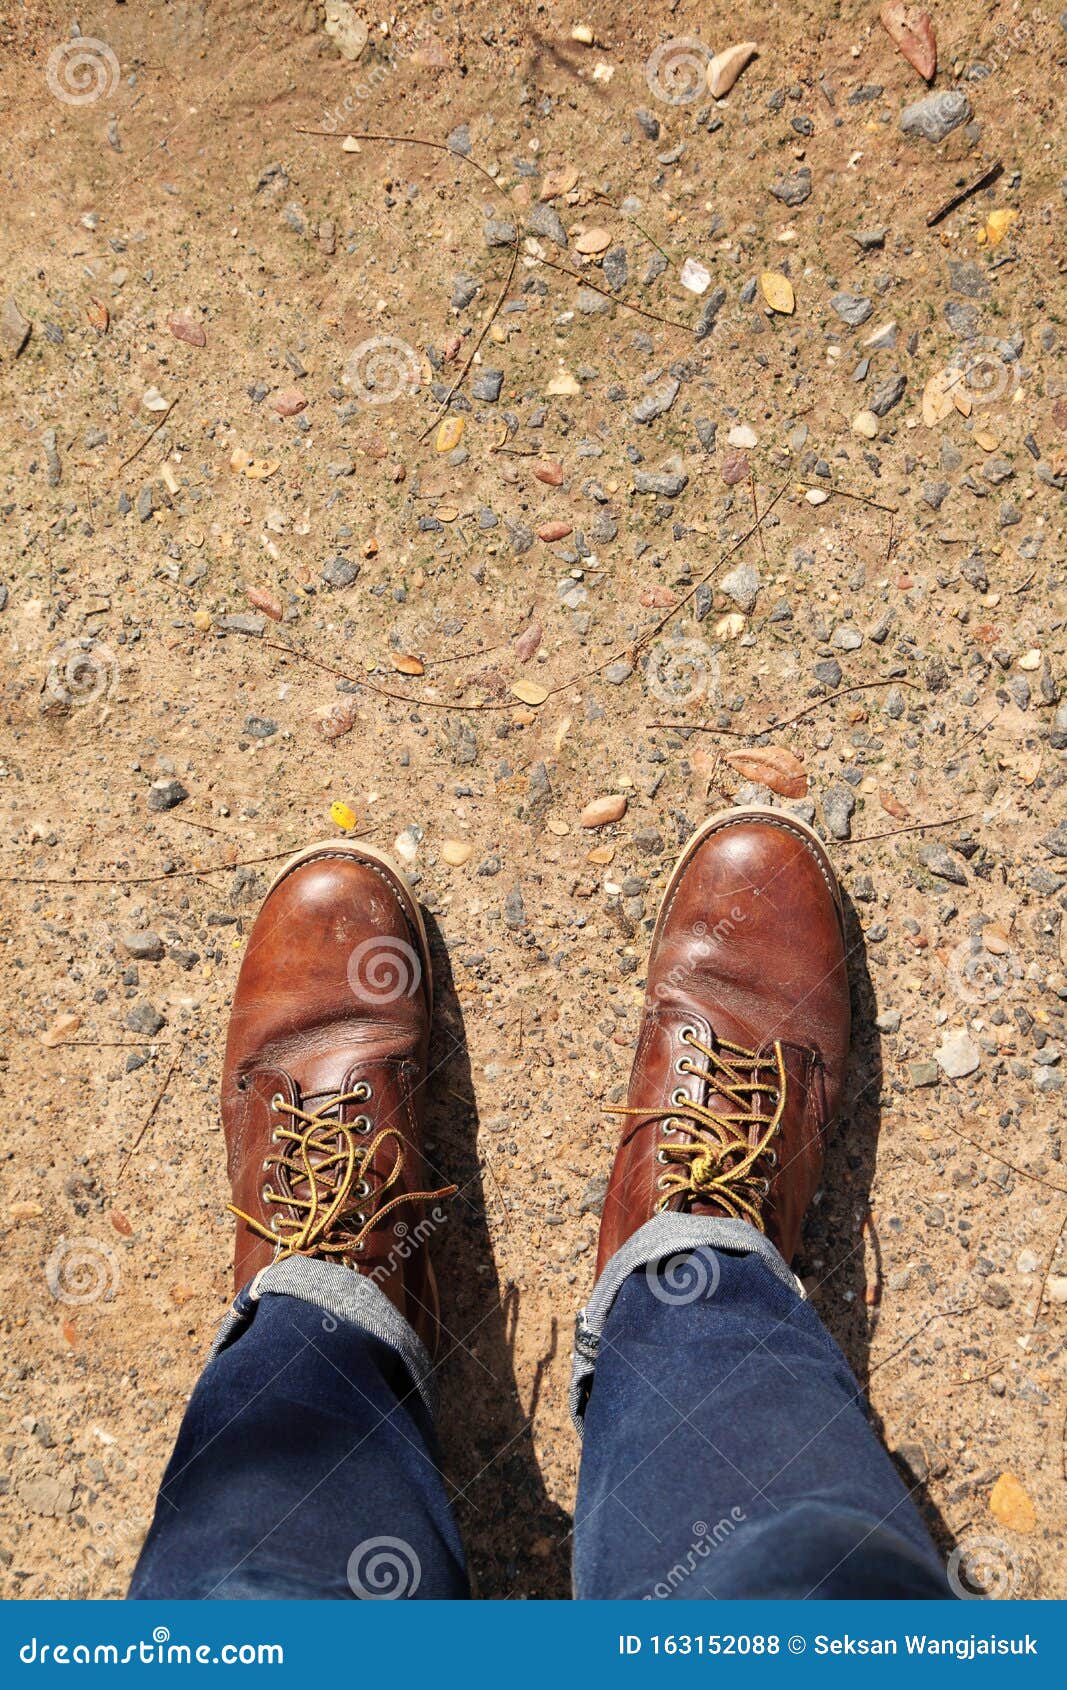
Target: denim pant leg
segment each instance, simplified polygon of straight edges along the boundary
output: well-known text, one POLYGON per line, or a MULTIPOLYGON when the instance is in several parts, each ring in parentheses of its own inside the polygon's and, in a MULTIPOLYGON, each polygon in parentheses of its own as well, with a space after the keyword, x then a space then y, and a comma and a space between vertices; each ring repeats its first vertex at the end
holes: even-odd
POLYGON ((463 1552, 439 1470, 432 1416, 430 1359, 413 1331, 376 1287, 343 1267, 295 1258, 267 1269, 239 1295, 188 1406, 129 1593, 131 1598, 268 1599, 276 1598, 417 1599, 469 1596, 463 1552))
POLYGON ((895 1468, 869 1426, 864 1398, 847 1364, 773 1246, 744 1223, 664 1215, 640 1230, 608 1268, 579 1324, 574 1404, 584 1443, 575 1521, 574 1578, 579 1598, 664 1598, 951 1597, 935 1548, 895 1468))

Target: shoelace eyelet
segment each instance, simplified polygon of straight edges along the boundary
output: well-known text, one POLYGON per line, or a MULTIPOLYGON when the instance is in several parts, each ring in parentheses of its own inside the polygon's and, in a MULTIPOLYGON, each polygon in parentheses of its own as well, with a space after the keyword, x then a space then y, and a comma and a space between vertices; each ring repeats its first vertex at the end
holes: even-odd
POLYGON ((691 1101, 687 1092, 682 1088, 676 1088, 671 1099, 672 1105, 678 1107, 687 1105, 691 1101))
POLYGON ((271 1110, 275 1113, 279 1113, 285 1104, 285 1098, 281 1092, 276 1092, 272 1097, 270 1101, 271 1110))
MULTIPOLYGON (((368 1183, 365 1179, 360 1179, 352 1188, 353 1194, 357 1197, 362 1198, 370 1195, 370 1187, 368 1183)), ((360 1217, 361 1221, 366 1217, 360 1217)))
POLYGON ((364 1113, 355 1118, 352 1124, 355 1131, 361 1134, 366 1134, 371 1131, 372 1123, 370 1117, 364 1113))
POLYGON ((359 1101, 370 1101, 373 1094, 371 1084, 365 1081, 359 1083, 353 1088, 352 1097, 359 1101))
POLYGON ((690 1045, 697 1035, 697 1031, 695 1027, 686 1025, 680 1028, 679 1033, 680 1041, 690 1045))

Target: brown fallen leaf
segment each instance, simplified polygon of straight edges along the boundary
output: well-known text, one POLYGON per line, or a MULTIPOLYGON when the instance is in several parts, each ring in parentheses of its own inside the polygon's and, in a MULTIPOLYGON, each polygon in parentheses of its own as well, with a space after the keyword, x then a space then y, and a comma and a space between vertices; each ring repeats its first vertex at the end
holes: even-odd
POLYGON ((108 1216, 116 1232, 125 1237, 132 1236, 133 1226, 125 1214, 117 1210, 112 1210, 108 1216))
POLYGON ((77 1344, 77 1331, 72 1321, 68 1320, 63 1322, 61 1330, 65 1340, 73 1349, 77 1344))
POLYGON ((522 679, 513 683, 510 689, 513 695, 523 703, 533 707, 543 704, 549 695, 548 689, 538 683, 522 679))
POLYGON ((206 336, 203 326, 188 313, 183 312, 176 314, 168 319, 168 328, 173 337, 200 349, 206 345, 206 336))
POLYGON ((245 594, 250 604, 273 620, 279 622, 283 619, 284 613, 283 607, 278 601, 267 589, 246 584, 245 594))
POLYGON ((894 819, 903 820, 907 819, 910 813, 906 807, 886 791, 882 790, 879 794, 879 801, 883 810, 894 819))
POLYGON ((541 625, 535 621, 531 621, 512 641, 512 648, 521 663, 528 662, 535 654, 540 646, 543 636, 543 631, 541 625))
POLYGON ((108 307, 102 302, 94 298, 86 308, 86 316, 91 326, 101 333, 106 333, 110 323, 110 315, 108 307))
POLYGON ((908 5, 902 0, 885 0, 879 14, 881 23, 906 61, 928 82, 933 81, 937 64, 937 43, 930 14, 908 5))
POLYGON ((723 761, 746 779, 765 785, 780 796, 798 798, 806 796, 808 785, 806 771, 798 758, 786 748, 772 746, 725 754, 723 761))
POLYGON ((422 676, 425 672, 425 666, 418 657, 412 654, 403 654, 393 657, 393 667, 398 673, 409 676, 422 676))
POLYGON ((47 1048, 55 1048, 81 1027, 81 1016, 73 1012, 63 1012, 56 1017, 48 1029, 40 1035, 40 1042, 47 1048))

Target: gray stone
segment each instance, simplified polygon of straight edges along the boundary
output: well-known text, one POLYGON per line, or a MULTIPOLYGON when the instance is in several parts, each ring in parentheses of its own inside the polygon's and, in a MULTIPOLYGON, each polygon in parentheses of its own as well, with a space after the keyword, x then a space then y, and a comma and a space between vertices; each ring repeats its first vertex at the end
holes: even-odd
POLYGON ((925 1088, 935 1086, 939 1083, 939 1073, 936 1063, 932 1061, 909 1062, 908 1068, 910 1083, 913 1089, 925 1088))
POLYGON ((646 395, 634 408, 632 414, 634 421, 647 424, 669 411, 677 398, 680 388, 679 380, 672 378, 667 378, 649 391, 646 395))
POLYGON ((464 309, 470 305, 480 290, 481 284, 475 279, 465 275, 458 275, 454 278, 450 304, 451 308, 458 310, 464 309))
POLYGON ((990 292, 990 287, 986 271, 977 263, 970 260, 949 258, 947 263, 950 285, 956 292, 975 299, 986 299, 990 292))
POLYGON ((694 328, 694 336, 699 342, 709 335, 726 300, 725 290, 720 287, 713 290, 704 301, 700 314, 694 328))
POLYGON ((360 564, 338 553, 324 564, 321 574, 321 579, 326 586, 336 589, 342 589, 351 586, 359 576, 360 564))
POLYGON ((960 90, 946 90, 931 94, 905 108, 900 117, 900 128, 903 134, 924 139, 931 143, 939 143, 954 130, 971 120, 972 110, 968 97, 960 90))
POLYGON ((226 615, 222 620, 222 626, 226 631, 254 637, 262 637, 266 630, 267 622, 265 616, 249 612, 243 612, 226 615))
POLYGON ((489 403, 496 403, 499 399, 503 383, 504 373, 501 369, 484 368, 479 374, 472 384, 472 397, 478 400, 489 403))
POLYGON ((652 113, 645 108, 638 108, 635 113, 635 119, 646 137, 652 141, 658 140, 660 133, 660 122, 652 113))
POLYGON ((887 378, 876 386, 867 406, 877 417, 883 417, 898 403, 903 396, 907 386, 907 379, 904 374, 898 372, 887 378))
POLYGON ((967 878, 962 867, 954 855, 942 843, 930 842, 919 847, 918 854, 919 860, 930 873, 938 878, 957 885, 967 885, 967 878))
POLYGON ((456 127, 449 135, 446 143, 450 151, 464 157, 469 157, 472 149, 469 127, 466 122, 456 127))
POLYGON ((634 485, 637 493, 654 494, 669 498, 675 498, 683 491, 688 482, 688 476, 683 473, 652 472, 636 470, 634 474, 634 485))
POLYGON ((826 791, 823 797, 822 806, 826 825, 833 838, 847 841, 851 836, 851 819, 856 806, 855 795, 847 784, 837 783, 826 791))
POLYGON ((755 606, 761 583, 756 569, 748 562, 738 566, 716 583, 721 590, 746 614, 751 613, 755 606))
POLYGON ((873 312, 873 303, 869 298, 845 291, 831 295, 830 303, 837 315, 850 327, 859 327, 870 318, 873 312))
POLYGON ((504 219, 491 219, 486 220, 483 230, 484 238, 487 246, 491 248, 498 247, 510 247, 515 245, 517 237, 517 232, 515 224, 504 219))
POLYGON ((609 315, 613 309, 612 301, 604 294, 587 287, 583 287, 578 290, 575 300, 576 309, 583 315, 609 315))
POLYGON ((620 292, 625 289, 628 279, 628 261, 625 247, 620 245, 610 248, 604 255, 601 266, 606 280, 613 291, 620 292))
POLYGON ((948 1078, 955 1079, 965 1077, 980 1068, 981 1052, 964 1031, 945 1031, 941 1044, 934 1054, 936 1062, 948 1078))
POLYGON ((164 812, 175 808, 187 799, 189 794, 179 780, 160 778, 153 782, 149 789, 148 798, 148 809, 153 812, 164 812))
POLYGON ((506 926, 512 930, 518 930, 523 928, 528 924, 522 896, 521 884, 516 884, 506 895, 504 917, 506 926))
POLYGON ((797 207, 805 203, 812 193, 812 178, 810 169, 802 167, 795 173, 778 178, 770 190, 773 196, 786 206, 797 207))
POLYGON ((278 732, 278 725, 274 720, 254 715, 246 716, 244 727, 244 732, 250 737, 258 739, 268 739, 278 732))
POLYGON ((152 930, 138 930, 121 935, 120 942, 129 956, 139 961, 147 960, 158 961, 164 956, 164 944, 159 935, 152 930))
POLYGON ((567 234, 564 224, 555 209, 547 203, 538 203, 531 208, 526 219, 526 226, 529 233, 552 241, 563 249, 567 246, 567 234))
POLYGON ((127 1014, 125 1024, 128 1029, 145 1037, 152 1038, 166 1025, 166 1017, 145 999, 135 1003, 127 1014))

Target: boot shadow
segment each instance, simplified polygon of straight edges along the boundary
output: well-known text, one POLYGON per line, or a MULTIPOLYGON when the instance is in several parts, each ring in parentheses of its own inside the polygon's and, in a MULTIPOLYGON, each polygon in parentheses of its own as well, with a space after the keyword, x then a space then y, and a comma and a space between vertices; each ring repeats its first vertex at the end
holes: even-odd
MULTIPOLYGON (((883 1076, 881 1036, 876 1023, 879 1008, 870 975, 861 921, 851 899, 842 887, 852 1008, 852 1041, 845 1097, 840 1118, 827 1146, 820 1202, 808 1213, 802 1249, 794 1268, 808 1284, 812 1303, 848 1361, 865 1394, 871 1386, 870 1345, 878 1328, 883 1290, 882 1243, 870 1203, 880 1129, 883 1076)), ((956 1541, 930 1496, 925 1477, 914 1469, 911 1458, 921 1453, 909 1445, 890 1453, 941 1554, 950 1553, 956 1541)), ((871 1409, 871 1422, 881 1442, 886 1442, 880 1417, 871 1409)))
POLYGON ((468 1555, 474 1596, 487 1599, 557 1599, 570 1597, 569 1518, 548 1496, 533 1448, 532 1425, 542 1381, 560 1342, 555 1319, 548 1350, 538 1363, 530 1402, 521 1402, 515 1377, 514 1350, 520 1303, 518 1287, 500 1282, 494 1260, 485 1203, 500 1211, 506 1200, 490 1177, 486 1188, 478 1146, 479 1115, 472 1085, 464 1021, 443 936, 431 913, 424 910, 434 969, 435 1005, 425 1119, 431 1162, 461 1189, 452 1201, 449 1222, 435 1248, 434 1264, 441 1291, 442 1331, 438 1354, 440 1399, 439 1432, 446 1483, 468 1555))

